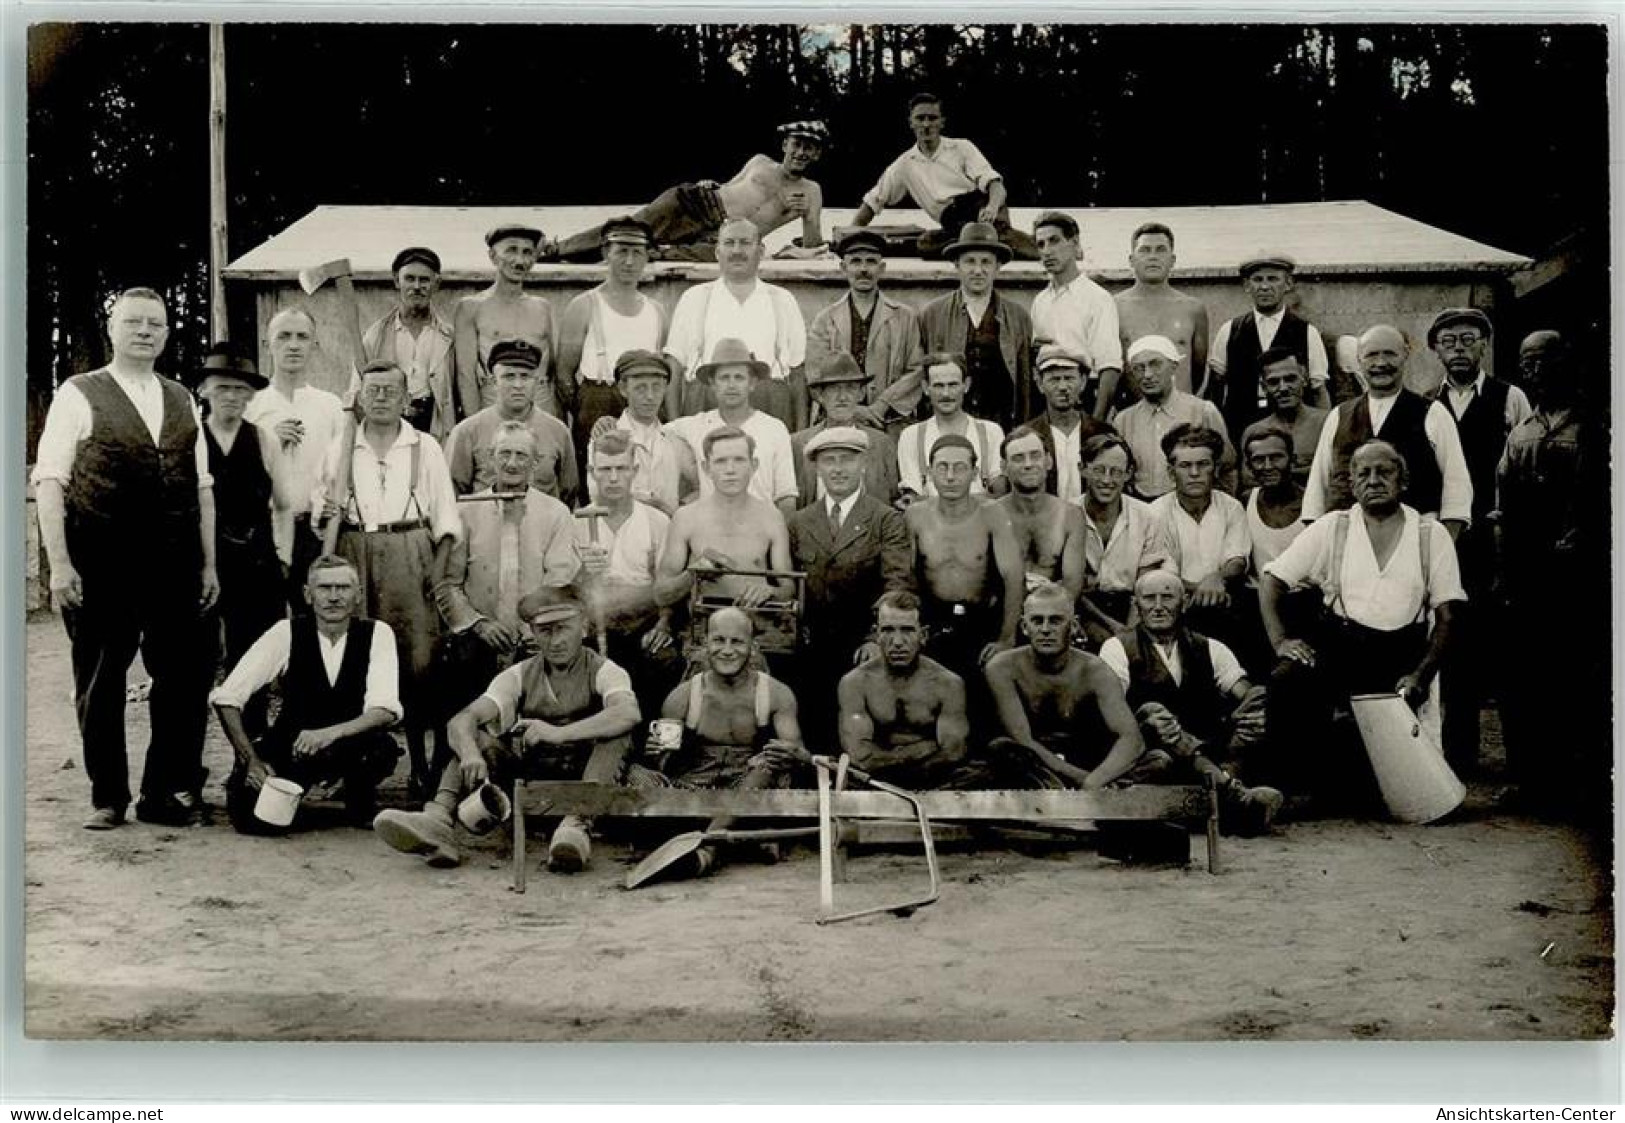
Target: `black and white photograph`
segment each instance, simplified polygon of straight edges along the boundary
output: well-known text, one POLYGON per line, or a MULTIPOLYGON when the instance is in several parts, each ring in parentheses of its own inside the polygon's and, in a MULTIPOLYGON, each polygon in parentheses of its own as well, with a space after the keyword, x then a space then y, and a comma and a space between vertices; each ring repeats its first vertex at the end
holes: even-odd
POLYGON ((1606 1042, 1616 1033, 1610 105, 1611 22, 1339 22, 1312 14, 1264 22, 920 23, 32 22, 26 33, 26 414, 25 696, 22 799, 25 1034, 36 1040, 451 1042, 1606 1042))

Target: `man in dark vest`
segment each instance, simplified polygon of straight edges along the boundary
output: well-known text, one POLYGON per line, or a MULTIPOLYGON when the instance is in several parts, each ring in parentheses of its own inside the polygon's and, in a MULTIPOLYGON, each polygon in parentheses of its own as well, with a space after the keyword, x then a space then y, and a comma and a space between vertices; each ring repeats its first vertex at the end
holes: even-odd
POLYGON ((108 830, 123 824, 130 799, 124 725, 127 671, 138 649, 151 682, 149 701, 151 733, 136 813, 141 820, 166 825, 193 825, 206 817, 200 794, 205 774, 201 764, 207 694, 215 656, 204 635, 204 615, 217 598, 213 496, 207 453, 190 395, 179 383, 154 372, 167 336, 167 313, 161 296, 151 289, 135 288, 117 297, 107 320, 113 359, 101 370, 76 376, 59 388, 48 413, 34 472, 41 538, 51 568, 50 590, 70 637, 77 715, 94 810, 85 829, 108 830))
POLYGON ((1248 787, 1238 778, 1245 770, 1258 771, 1265 730, 1265 689, 1251 684, 1235 655, 1225 644, 1190 630, 1183 622, 1186 592, 1176 574, 1154 570, 1140 577, 1134 590, 1139 623, 1104 642, 1099 658, 1117 674, 1150 754, 1160 750, 1170 763, 1160 782, 1217 782, 1222 805, 1221 822, 1236 834, 1266 833, 1283 801, 1282 793, 1268 786, 1248 787))
MULTIPOLYGON (((429 866, 454 867, 461 862, 454 829, 461 796, 490 782, 509 785, 517 775, 618 784, 625 774, 631 746, 630 733, 641 721, 640 708, 629 676, 620 666, 584 646, 587 626, 586 607, 574 587, 544 587, 527 594, 519 603, 519 616, 528 626, 538 653, 498 674, 483 693, 449 723, 448 734, 455 757, 443 769, 434 798, 419 812, 385 810, 374 819, 374 830, 390 848, 424 856, 429 866)), ((590 858, 589 820, 565 815, 552 835, 546 865, 555 872, 568 873, 582 870, 590 858)))
POLYGON ((1087 360, 1068 353, 1057 344, 1042 344, 1039 349, 1036 363, 1039 391, 1045 406, 1044 412, 1027 423, 1039 435, 1053 460, 1044 484, 1047 491, 1068 503, 1080 503, 1083 492, 1080 455, 1083 443, 1096 435, 1115 432, 1111 425, 1092 416, 1081 408, 1084 387, 1089 375, 1087 360))
POLYGON ((346 815, 352 825, 365 829, 376 812, 376 786, 391 774, 401 751, 387 730, 402 718, 395 637, 387 624, 357 616, 361 591, 357 571, 349 561, 332 554, 319 556, 309 567, 305 593, 313 614, 276 622, 254 643, 210 697, 236 758, 226 786, 228 816, 240 834, 281 833, 255 816, 255 805, 265 780, 277 775, 308 789, 317 784, 342 781, 346 815), (252 698, 280 679, 282 707, 272 728, 256 742, 246 730, 242 714, 252 698))
POLYGON ((1416 394, 1403 386, 1403 373, 1411 351, 1403 334, 1389 325, 1379 325, 1367 330, 1359 339, 1359 361, 1368 386, 1364 395, 1339 404, 1326 418, 1310 470, 1302 508, 1303 521, 1311 522, 1329 511, 1346 510, 1355 504, 1350 469, 1353 450, 1375 437, 1397 448, 1409 468, 1403 502, 1420 513, 1436 515, 1454 539, 1472 518, 1473 489, 1456 424, 1444 406, 1416 394))
POLYGON ((1205 396, 1219 404, 1231 438, 1238 445, 1247 426, 1269 413, 1270 404, 1261 382, 1261 356, 1267 349, 1285 349, 1295 356, 1308 377, 1307 399, 1316 404, 1325 403, 1328 359, 1321 333, 1289 307, 1289 298, 1294 282, 1295 261, 1283 253, 1261 253, 1243 262, 1238 270, 1253 309, 1221 325, 1208 356, 1208 377, 1205 396))
POLYGON ((1459 614, 1458 633, 1441 676, 1443 746, 1447 759, 1458 772, 1475 770, 1478 762, 1480 713, 1493 664, 1489 655, 1494 637, 1505 634, 1491 590, 1496 574, 1495 543, 1491 514, 1496 508, 1496 472, 1511 432, 1533 413, 1522 389, 1488 375, 1481 366, 1492 336, 1490 319, 1475 308, 1451 308, 1440 313, 1429 328, 1427 340, 1447 375, 1433 396, 1454 418, 1473 490, 1470 525, 1457 536, 1456 550, 1469 606, 1459 614))
POLYGON ((1031 414, 1034 385, 1031 372, 1033 321, 1025 308, 995 291, 995 277, 1000 265, 1010 259, 1011 253, 991 224, 978 222, 965 225, 958 240, 946 247, 942 253, 955 263, 961 287, 926 304, 920 311, 920 328, 925 351, 964 354, 969 391, 965 405, 967 413, 995 421, 1005 430, 1031 414))

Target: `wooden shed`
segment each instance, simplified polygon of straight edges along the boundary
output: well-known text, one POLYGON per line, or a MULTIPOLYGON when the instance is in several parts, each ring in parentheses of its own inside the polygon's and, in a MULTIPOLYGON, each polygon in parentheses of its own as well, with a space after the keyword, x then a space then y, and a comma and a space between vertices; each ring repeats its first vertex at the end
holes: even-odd
MULTIPOLYGON (((1081 223, 1087 273, 1114 292, 1132 282, 1127 263, 1130 233, 1143 222, 1162 221, 1175 231, 1177 263, 1173 284, 1206 301, 1213 329, 1248 306, 1235 271, 1240 260, 1263 248, 1296 258, 1299 308, 1331 340, 1381 322, 1394 323, 1420 344, 1433 314, 1446 307, 1470 305, 1492 310, 1509 299, 1508 276, 1531 265, 1530 259, 1483 244, 1362 201, 1213 207, 1068 209, 1081 223)), ((444 261, 440 305, 449 318, 454 301, 489 284, 492 271, 482 236, 501 221, 524 220, 557 237, 632 211, 635 206, 496 207, 321 206, 230 264, 224 272, 236 323, 246 319, 242 305, 250 301, 262 354, 266 324, 278 309, 301 303, 314 313, 322 349, 313 368, 313 384, 341 390, 347 361, 334 292, 325 289, 308 299, 298 286, 299 270, 338 257, 351 259, 364 319, 382 316, 394 300, 389 265, 397 250, 412 243, 432 246, 444 261)), ((769 260, 761 267, 764 278, 791 289, 808 320, 845 289, 838 264, 833 258, 811 261, 769 260)), ((921 303, 957 284, 951 263, 889 258, 884 286, 900 299, 921 303)), ((558 314, 571 297, 602 279, 597 266, 538 265, 528 287, 548 296, 558 314)), ((655 262, 649 269, 646 291, 671 308, 687 285, 716 277, 715 265, 655 262)), ((1016 262, 1002 268, 998 284, 1025 305, 1046 280, 1038 263, 1016 262)), ((1414 359, 1407 380, 1418 390, 1436 386, 1443 371, 1425 350, 1414 359)), ((880 220, 887 224, 934 225, 919 211, 887 210, 880 220)), ((767 238, 769 252, 787 245, 796 228, 785 226, 767 238)), ((1030 230, 1039 209, 1013 208, 1013 223, 1030 230)), ((827 209, 825 229, 846 225, 852 210, 827 209)))

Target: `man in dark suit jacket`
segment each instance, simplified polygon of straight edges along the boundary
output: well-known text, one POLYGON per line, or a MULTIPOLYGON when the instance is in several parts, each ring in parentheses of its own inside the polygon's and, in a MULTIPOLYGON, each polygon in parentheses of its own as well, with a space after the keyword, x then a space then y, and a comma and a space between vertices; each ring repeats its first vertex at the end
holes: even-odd
POLYGON ((1040 346, 1037 362, 1039 391, 1045 403, 1045 411, 1026 424, 1040 436, 1053 462, 1046 479, 1046 491, 1068 502, 1081 502, 1082 486, 1080 457, 1082 444, 1095 435, 1115 432, 1112 426, 1080 409, 1084 384, 1089 372, 1087 361, 1053 343, 1040 346))
POLYGON ((899 471, 896 444, 885 431, 867 422, 860 407, 870 380, 851 355, 838 352, 818 367, 808 366, 807 386, 811 395, 822 408, 823 419, 815 425, 792 434, 791 439, 796 479, 799 490, 798 507, 810 506, 820 496, 817 475, 805 452, 809 443, 821 433, 833 428, 856 426, 862 428, 870 444, 862 487, 866 493, 886 504, 894 502, 899 489, 899 471))
MULTIPOLYGON (((823 486, 824 497, 792 514, 787 524, 795 567, 808 573, 803 619, 808 639, 798 683, 802 713, 835 720, 835 688, 866 638, 869 620, 861 606, 872 605, 885 591, 913 589, 914 557, 912 541, 902 514, 862 489, 869 446, 869 433, 856 427, 827 428, 809 441, 806 452, 823 486)), ((808 728, 827 737, 833 735, 833 725, 820 729, 816 722, 808 728)))

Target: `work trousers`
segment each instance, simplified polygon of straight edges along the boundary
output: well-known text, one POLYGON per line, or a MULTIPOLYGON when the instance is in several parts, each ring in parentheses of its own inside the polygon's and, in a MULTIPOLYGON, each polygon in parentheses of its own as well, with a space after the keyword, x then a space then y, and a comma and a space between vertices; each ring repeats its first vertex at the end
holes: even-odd
MULTIPOLYGON (((667 259, 715 261, 715 235, 727 217, 717 189, 689 183, 670 188, 632 215, 652 228, 656 247, 666 247, 658 256, 667 259), (671 247, 680 247, 690 255, 672 254, 671 247)), ((602 260, 602 226, 561 239, 558 248, 558 260, 591 264, 602 260)))
MULTIPOLYGON (((958 239, 964 225, 979 221, 979 213, 989 200, 987 194, 981 190, 958 195, 947 204, 939 219, 940 229, 922 234, 917 242, 921 258, 941 259, 945 247, 958 239)), ((1036 243, 1031 235, 1016 229, 1010 223, 1008 205, 1000 209, 993 223, 1000 240, 1013 251, 1016 260, 1039 260, 1036 243)))
POLYGON ((1476 770, 1479 762, 1480 718, 1494 671, 1506 651, 1496 641, 1505 635, 1505 620, 1491 592, 1495 560, 1491 525, 1475 523, 1461 532, 1456 548, 1467 603, 1453 606, 1451 643, 1440 672, 1440 697, 1442 708, 1441 736, 1446 760, 1459 775, 1476 770))
MULTIPOLYGON (((401 750, 392 736, 380 729, 339 739, 319 754, 295 756, 289 743, 268 735, 255 748, 275 774, 307 789, 319 783, 342 780, 345 804, 355 816, 369 818, 374 805, 377 785, 392 774, 401 750)), ((245 770, 235 769, 225 785, 227 814, 238 833, 261 835, 280 834, 288 830, 262 822, 253 814, 259 791, 248 787, 245 770)))

